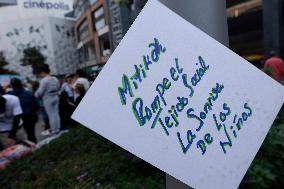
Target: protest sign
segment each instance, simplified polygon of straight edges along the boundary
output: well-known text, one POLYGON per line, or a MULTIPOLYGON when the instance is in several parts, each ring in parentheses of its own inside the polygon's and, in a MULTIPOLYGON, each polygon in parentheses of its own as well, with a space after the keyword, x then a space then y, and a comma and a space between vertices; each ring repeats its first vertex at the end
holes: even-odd
POLYGON ((74 119, 106 138, 139 157, 194 188, 237 188, 263 141, 284 101, 284 90, 282 86, 227 48, 183 19, 156 0, 150 0, 147 4, 117 48, 73 115, 74 119))

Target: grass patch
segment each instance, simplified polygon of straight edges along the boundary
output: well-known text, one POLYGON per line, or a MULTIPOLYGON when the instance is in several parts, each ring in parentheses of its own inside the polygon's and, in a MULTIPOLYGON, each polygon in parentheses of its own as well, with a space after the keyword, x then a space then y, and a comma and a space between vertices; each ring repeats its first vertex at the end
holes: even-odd
POLYGON ((66 134, 35 152, 33 155, 12 163, 4 170, 0 172, 0 186, 7 188, 19 188, 23 189, 38 188, 101 188, 145 188, 154 189, 165 188, 165 174, 139 158, 133 156, 119 147, 84 127, 78 127, 72 129, 66 134))
MULTIPOLYGON (((9 188, 23 189, 40 188, 49 189, 62 188, 87 189, 91 188, 106 189, 111 189, 115 188, 122 189, 156 189, 165 188, 165 174, 159 170, 142 160, 134 156, 107 140, 84 127, 77 127, 72 129, 61 137, 48 145, 35 152, 33 155, 11 163, 6 169, 0 172, 0 188, 11 189, 9 188)), ((240 189, 256 189, 269 188, 280 189, 284 188, 284 110, 282 109, 269 132, 265 141, 249 169, 240 186, 240 189)))

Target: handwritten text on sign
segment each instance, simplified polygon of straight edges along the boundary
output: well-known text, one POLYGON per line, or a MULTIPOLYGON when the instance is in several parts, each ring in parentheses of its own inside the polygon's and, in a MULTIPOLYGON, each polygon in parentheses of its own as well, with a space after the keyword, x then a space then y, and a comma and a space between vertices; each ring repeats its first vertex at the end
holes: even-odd
POLYGON ((106 138, 139 157, 194 188, 200 189, 213 188, 237 188, 261 145, 284 100, 284 92, 283 87, 243 59, 180 17, 156 0, 149 0, 147 4, 114 52, 73 115, 73 118, 102 136, 106 138))
POLYGON ((153 102, 148 106, 143 103, 143 98, 135 96, 135 91, 147 76, 150 72, 151 65, 160 63, 159 58, 164 53, 166 53, 166 48, 161 44, 157 38, 154 38, 154 42, 149 44, 149 48, 151 49, 150 55, 143 55, 143 63, 139 65, 134 65, 134 74, 128 77, 125 73, 122 77, 122 86, 118 87, 118 92, 122 105, 127 105, 127 97, 135 98, 132 102, 132 111, 140 126, 145 126, 146 122, 151 122, 151 128, 154 129, 157 124, 162 127, 166 135, 169 136, 171 127, 179 127, 179 117, 184 111, 189 119, 195 119, 198 123, 195 130, 189 129, 184 135, 185 140, 183 141, 182 137, 183 133, 177 132, 177 140, 181 147, 182 152, 186 154, 194 142, 196 147, 201 151, 203 156, 206 152, 206 146, 211 144, 214 142, 214 138, 209 132, 202 137, 198 137, 198 132, 202 129, 208 127, 204 124, 204 120, 208 119, 207 114, 211 111, 213 111, 214 103, 223 103, 223 109, 216 114, 213 114, 216 129, 219 131, 223 131, 227 139, 226 141, 219 141, 223 153, 226 154, 228 148, 232 147, 233 143, 233 137, 237 140, 237 131, 239 131, 247 120, 252 116, 252 110, 247 103, 244 103, 244 112, 240 115, 235 114, 233 123, 226 124, 226 119, 233 113, 227 102, 215 102, 226 86, 217 82, 215 86, 209 92, 207 101, 204 104, 204 109, 199 112, 189 105, 190 101, 190 98, 194 96, 194 90, 205 76, 210 67, 200 55, 196 64, 197 67, 195 72, 191 78, 185 73, 183 73, 183 69, 179 62, 178 58, 175 59, 175 66, 171 67, 169 71, 169 77, 164 77, 160 83, 156 85, 157 96, 153 97, 153 102), (177 96, 177 103, 172 105, 168 105, 164 95, 171 87, 174 83, 180 80, 188 90, 188 97, 177 96), (163 117, 161 115, 165 108, 168 115, 163 117), (229 124, 230 129, 233 133, 229 133, 227 128, 229 124))

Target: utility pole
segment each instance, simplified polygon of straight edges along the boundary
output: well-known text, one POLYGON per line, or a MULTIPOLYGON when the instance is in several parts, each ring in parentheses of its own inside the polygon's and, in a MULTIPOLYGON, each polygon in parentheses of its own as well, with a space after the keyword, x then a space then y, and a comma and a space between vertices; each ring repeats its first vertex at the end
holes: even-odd
MULTIPOLYGON (((228 34, 227 18, 226 13, 226 0, 158 0, 176 13, 212 37, 227 47, 229 43, 228 34)), ((166 175, 166 189, 190 189, 190 187, 179 181, 169 175, 166 175)), ((169 27, 174 27, 174 23, 170 23, 173 25, 169 27)))
MULTIPOLYGON (((227 47, 229 43, 228 36, 227 18, 226 13, 226 0, 158 0, 176 13, 209 35, 227 47)), ((173 28, 175 23, 171 23, 173 28)))
POLYGON ((264 0, 262 1, 263 13, 263 30, 264 52, 265 58, 269 58, 270 57, 270 53, 271 51, 275 51, 280 57, 284 57, 284 33, 283 35, 284 29, 284 23, 283 19, 284 11, 284 0, 264 0))

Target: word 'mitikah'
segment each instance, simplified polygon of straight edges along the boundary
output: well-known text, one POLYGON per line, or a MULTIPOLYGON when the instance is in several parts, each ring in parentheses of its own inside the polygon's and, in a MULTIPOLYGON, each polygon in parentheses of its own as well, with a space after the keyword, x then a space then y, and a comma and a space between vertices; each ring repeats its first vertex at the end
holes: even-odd
POLYGON ((144 55, 143 58, 143 63, 138 65, 134 65, 134 73, 130 76, 125 75, 127 74, 123 74, 122 79, 122 87, 118 87, 118 91, 122 105, 126 105, 127 103, 126 95, 129 95, 130 97, 134 97, 134 91, 133 89, 137 90, 139 88, 139 84, 141 84, 143 80, 147 78, 147 74, 150 70, 150 66, 155 63, 158 63, 160 58, 161 53, 164 53, 167 49, 161 45, 158 40, 159 39, 154 38, 154 42, 149 44, 149 48, 151 48, 152 49, 150 55, 144 55))

